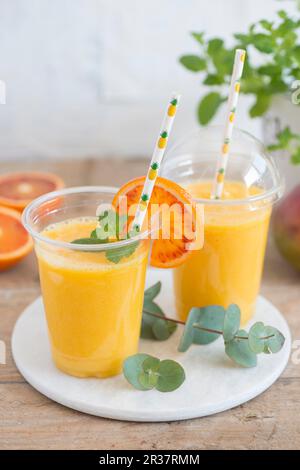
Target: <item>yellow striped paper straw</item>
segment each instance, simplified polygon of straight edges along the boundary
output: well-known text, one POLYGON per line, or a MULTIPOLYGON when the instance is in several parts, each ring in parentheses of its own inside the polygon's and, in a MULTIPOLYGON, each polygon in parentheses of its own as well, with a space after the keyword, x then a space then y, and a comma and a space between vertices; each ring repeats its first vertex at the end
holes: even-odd
POLYGON ((222 197, 225 175, 228 161, 230 145, 233 131, 236 108, 237 106, 240 88, 240 84, 246 53, 246 51, 238 48, 235 52, 235 57, 233 71, 232 75, 228 100, 228 110, 224 133, 224 137, 220 157, 217 162, 217 166, 211 194, 211 199, 218 199, 222 197))
POLYGON ((171 98, 168 104, 161 128, 160 134, 156 142, 151 161, 146 178, 132 226, 134 230, 139 231, 142 227, 152 193, 161 163, 167 144, 168 139, 172 128, 180 97, 181 96, 175 93, 171 98))

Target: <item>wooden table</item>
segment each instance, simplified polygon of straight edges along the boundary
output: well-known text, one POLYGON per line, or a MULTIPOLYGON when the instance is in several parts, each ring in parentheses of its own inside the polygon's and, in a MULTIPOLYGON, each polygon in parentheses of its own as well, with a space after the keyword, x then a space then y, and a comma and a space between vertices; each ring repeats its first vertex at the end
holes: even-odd
MULTIPOLYGON (((280 379, 268 390, 256 399, 233 409, 210 417, 179 422, 161 423, 157 424, 120 422, 86 415, 72 410, 51 401, 33 389, 18 372, 11 357, 10 344, 11 333, 18 317, 24 308, 40 294, 38 274, 34 255, 30 255, 25 261, 9 271, 0 274, 0 339, 5 341, 7 346, 7 365, 0 365, 0 449, 220 449, 295 449, 300 447, 300 352, 294 352, 294 361, 290 360, 288 366, 280 379)), ((86 159, 75 161, 31 161, 25 163, 9 162, 0 163, 0 173, 22 169, 35 169, 52 171, 62 175, 68 186, 96 184, 114 185, 118 186, 129 178, 145 173, 146 162, 142 160, 120 161, 113 159, 86 159)), ((295 272, 279 256, 273 246, 269 246, 267 255, 262 288, 262 293, 276 305, 284 314, 292 330, 293 340, 300 339, 300 275, 295 272)))

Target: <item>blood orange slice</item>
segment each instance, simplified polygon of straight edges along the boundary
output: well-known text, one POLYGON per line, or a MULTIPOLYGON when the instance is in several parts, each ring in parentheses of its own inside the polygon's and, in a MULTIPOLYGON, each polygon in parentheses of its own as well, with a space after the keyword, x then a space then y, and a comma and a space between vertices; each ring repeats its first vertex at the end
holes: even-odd
MULTIPOLYGON (((153 204, 166 208, 167 206, 173 209, 169 213, 168 219, 169 229, 168 238, 164 238, 163 233, 164 229, 160 228, 158 236, 153 242, 151 256, 151 265, 156 267, 165 268, 171 268, 181 265, 191 254, 190 245, 195 240, 196 234, 196 207, 189 193, 183 188, 174 182, 161 177, 157 177, 148 208, 148 214, 151 210, 153 204), (186 227, 191 227, 188 238, 186 235, 186 227), (182 217, 177 218, 180 212, 182 217)), ((129 212, 131 206, 138 204, 146 177, 140 177, 130 181, 120 188, 113 201, 113 205, 118 209, 122 196, 127 196, 127 207, 129 212)))
POLYGON ((21 217, 20 213, 12 209, 4 207, 0 207, 0 272, 16 264, 28 254, 33 249, 33 243, 31 238, 23 226, 21 221, 21 217))
POLYGON ((51 173, 33 172, 22 172, 18 173, 12 173, 0 176, 0 205, 13 208, 17 210, 21 211, 35 198, 44 194, 64 187, 64 183, 61 178, 51 173))

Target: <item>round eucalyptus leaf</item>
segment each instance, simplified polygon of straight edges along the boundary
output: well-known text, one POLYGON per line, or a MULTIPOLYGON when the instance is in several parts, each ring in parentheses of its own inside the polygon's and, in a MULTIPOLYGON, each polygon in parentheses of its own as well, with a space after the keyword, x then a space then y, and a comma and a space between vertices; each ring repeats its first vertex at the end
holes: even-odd
POLYGON ((279 330, 274 327, 270 326, 266 326, 265 329, 266 336, 270 336, 273 335, 272 337, 266 340, 266 345, 267 343, 268 348, 272 353, 276 353, 280 351, 282 348, 285 342, 285 338, 281 332, 279 330))
POLYGON ((143 388, 143 391, 150 390, 152 390, 156 386, 158 378, 157 374, 154 374, 150 372, 149 373, 141 372, 138 376, 138 380, 140 384, 143 388))
POLYGON ((187 351, 189 347, 193 344, 194 338, 194 332, 195 330, 193 326, 198 323, 200 316, 201 313, 199 308, 195 307, 190 310, 190 311, 184 327, 184 330, 179 344, 178 349, 179 352, 183 352, 187 351))
POLYGON ((223 333, 223 337, 225 342, 232 340, 239 329, 240 325, 240 311, 239 307, 235 304, 231 304, 227 309, 225 312, 224 320, 223 333))
MULTIPOLYGON (((235 362, 240 365, 244 367, 255 367, 257 364, 257 358, 255 353, 251 350, 249 346, 248 339, 239 339, 235 338, 225 344, 225 351, 228 356, 235 362)), ((237 332, 237 336, 248 338, 248 333, 244 330, 240 330, 237 332)))
POLYGON ((203 307, 198 309, 199 310, 198 319, 195 323, 200 327, 217 330, 220 331, 220 334, 216 333, 212 333, 204 331, 194 328, 193 339, 193 343, 201 345, 205 345, 211 343, 217 339, 223 331, 224 319, 225 313, 225 309, 220 306, 216 306, 212 305, 212 306, 203 307))
POLYGON ((155 337, 152 328, 154 318, 152 316, 145 314, 143 314, 142 320, 140 337, 144 339, 155 339, 155 337))
POLYGON ((158 371, 159 367, 161 361, 157 358, 149 355, 144 361, 143 360, 142 367, 143 371, 147 373, 150 372, 156 373, 158 371))
POLYGON ((156 389, 161 392, 170 392, 176 390, 184 382, 185 378, 185 373, 183 368, 180 364, 175 361, 171 360, 164 360, 160 362, 158 372, 159 376, 157 382, 156 389))
POLYGON ((266 335, 267 337, 266 328, 263 322, 257 322, 250 328, 249 332, 249 336, 248 340, 250 349, 255 353, 258 354, 263 352, 265 347, 265 340, 263 339, 266 335))
POLYGON ((160 293, 161 289, 161 281, 158 281, 158 282, 147 289, 145 290, 144 294, 144 298, 145 300, 148 299, 152 300, 160 293))
POLYGON ((155 338, 160 341, 162 341, 166 340, 173 334, 177 327, 176 323, 167 320, 161 319, 156 319, 152 326, 152 330, 155 338))
POLYGON ((148 354, 144 354, 140 353, 142 354, 137 354, 130 356, 124 361, 123 366, 123 373, 128 382, 135 388, 139 390, 148 390, 148 388, 140 382, 140 374, 145 374, 143 367, 143 362, 147 359, 152 357, 148 354))
POLYGON ((140 336, 144 339, 151 339, 155 340, 157 338, 156 337, 153 331, 153 326, 157 320, 157 318, 147 313, 148 312, 164 317, 165 316, 161 308, 154 302, 149 298, 144 298, 143 313, 142 319, 141 332, 140 336))
POLYGON ((155 357, 149 356, 149 357, 145 359, 142 363, 141 368, 142 366, 142 371, 139 373, 138 380, 141 385, 148 390, 152 389, 156 386, 158 378, 158 371, 160 363, 159 359, 155 357))

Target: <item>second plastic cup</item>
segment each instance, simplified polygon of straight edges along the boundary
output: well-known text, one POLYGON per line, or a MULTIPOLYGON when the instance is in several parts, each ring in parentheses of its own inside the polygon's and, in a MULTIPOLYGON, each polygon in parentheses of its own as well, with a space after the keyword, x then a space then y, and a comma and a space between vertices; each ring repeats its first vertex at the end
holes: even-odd
POLYGON ((145 278, 150 240, 144 238, 145 233, 135 239, 97 245, 71 244, 70 241, 87 236, 95 228, 96 222, 95 214, 99 204, 110 204, 115 194, 114 188, 98 187, 85 187, 62 190, 40 197, 28 206, 23 215, 24 224, 33 237, 38 260, 42 292, 53 359, 57 367, 64 372, 79 377, 105 377, 120 373, 124 359, 137 352, 140 331, 145 278))
POLYGON ((262 144, 248 133, 236 129, 233 136, 223 196, 220 200, 211 200, 210 195, 214 173, 221 146, 223 129, 219 127, 208 127, 194 132, 168 152, 163 164, 162 175, 177 182, 188 189, 198 204, 203 204, 205 221, 204 232, 204 245, 202 249, 194 252, 186 262, 174 270, 174 289, 177 312, 179 317, 184 320, 193 306, 221 305, 225 307, 235 302, 241 309, 241 324, 247 323, 254 313, 256 300, 259 291, 272 204, 279 198, 282 192, 282 183, 274 161, 266 152, 262 144))

